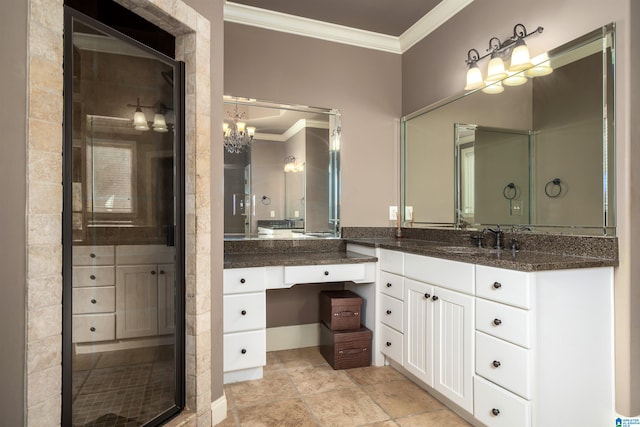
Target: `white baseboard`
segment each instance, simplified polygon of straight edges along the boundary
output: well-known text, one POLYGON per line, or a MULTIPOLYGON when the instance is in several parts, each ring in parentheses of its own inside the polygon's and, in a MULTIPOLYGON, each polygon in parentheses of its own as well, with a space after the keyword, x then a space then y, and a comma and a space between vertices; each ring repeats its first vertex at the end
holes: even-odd
POLYGON ((226 396, 224 393, 222 396, 211 403, 212 425, 214 426, 219 423, 226 419, 227 415, 227 403, 226 396))
POLYGON ((266 333, 267 351, 274 351, 291 349, 314 346, 320 345, 320 323, 297 325, 269 328, 266 329, 266 333))
POLYGON ((259 379, 263 378, 263 367, 261 366, 259 367, 246 369, 228 372, 225 372, 223 376, 223 383, 228 384, 246 381, 259 379))

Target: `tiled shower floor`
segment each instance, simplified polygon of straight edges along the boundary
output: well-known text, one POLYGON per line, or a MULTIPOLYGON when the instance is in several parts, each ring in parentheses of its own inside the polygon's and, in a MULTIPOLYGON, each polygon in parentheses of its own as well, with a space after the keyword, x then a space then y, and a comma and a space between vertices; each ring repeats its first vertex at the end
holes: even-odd
POLYGON ((73 389, 73 427, 116 427, 129 427, 140 426, 173 405, 174 399, 174 379, 173 346, 167 346, 78 355, 74 356, 73 389))
POLYGON ((360 426, 383 427, 444 427, 469 426, 466 422, 430 395, 390 367, 370 367, 345 370, 333 370, 320 354, 317 347, 269 352, 263 379, 232 384, 225 386, 228 409, 227 418, 217 427, 256 426, 274 427, 291 426, 304 426, 351 427, 360 426))

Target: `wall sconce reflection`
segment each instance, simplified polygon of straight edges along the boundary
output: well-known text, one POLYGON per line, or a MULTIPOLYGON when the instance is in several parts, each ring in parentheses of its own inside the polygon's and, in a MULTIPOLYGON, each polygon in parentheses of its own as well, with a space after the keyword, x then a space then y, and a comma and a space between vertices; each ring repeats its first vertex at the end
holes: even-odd
POLYGON ((154 119, 151 125, 151 127, 155 132, 164 133, 168 132, 170 124, 167 124, 165 115, 167 111, 173 109, 158 101, 155 105, 141 105, 138 97, 136 104, 127 104, 128 107, 135 107, 135 110, 133 118, 133 123, 134 129, 141 131, 148 131, 150 128, 145 114, 142 109, 145 108, 154 110, 154 119))

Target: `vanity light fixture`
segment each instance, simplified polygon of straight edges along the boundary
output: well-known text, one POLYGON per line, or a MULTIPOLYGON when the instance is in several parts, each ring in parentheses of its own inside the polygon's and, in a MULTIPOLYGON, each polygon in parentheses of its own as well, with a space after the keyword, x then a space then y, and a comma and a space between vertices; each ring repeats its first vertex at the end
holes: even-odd
POLYGON ((296 157, 292 155, 290 155, 285 158, 284 163, 285 163, 284 168, 284 172, 300 172, 304 170, 304 164, 298 164, 296 157))
POLYGON ((223 140, 224 146, 229 153, 237 154, 246 151, 251 146, 255 134, 256 128, 251 126, 246 126, 246 122, 240 121, 245 118, 245 113, 238 113, 237 103, 233 112, 226 112, 232 120, 230 123, 226 122, 223 122, 223 140))
POLYGON ((513 34, 510 38, 503 42, 495 36, 489 40, 489 47, 486 54, 481 56, 476 49, 469 49, 465 62, 468 66, 465 90, 473 90, 481 88, 483 92, 491 94, 501 93, 504 89, 503 84, 507 86, 518 86, 526 83, 530 78, 549 74, 553 71, 548 62, 548 57, 539 57, 532 61, 524 39, 534 34, 543 32, 543 27, 538 27, 533 33, 528 33, 525 26, 521 24, 515 24, 513 34), (487 76, 484 80, 477 63, 488 56, 491 57, 487 69, 487 76), (509 66, 505 68, 504 62, 505 58, 509 58, 509 66))
POLYGON ((173 108, 167 106, 160 102, 150 106, 146 105, 141 105, 138 97, 135 105, 131 104, 127 104, 128 107, 134 107, 136 108, 134 113, 133 122, 134 129, 142 131, 146 131, 150 129, 146 116, 142 109, 143 108, 153 109, 155 111, 154 118, 151 128, 155 131, 161 133, 168 132, 169 129, 165 117, 167 110, 171 110, 173 108))

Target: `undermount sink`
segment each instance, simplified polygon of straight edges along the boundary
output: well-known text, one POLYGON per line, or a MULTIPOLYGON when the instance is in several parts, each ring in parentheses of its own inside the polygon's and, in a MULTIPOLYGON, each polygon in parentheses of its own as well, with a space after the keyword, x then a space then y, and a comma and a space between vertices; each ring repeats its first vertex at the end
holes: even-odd
POLYGON ((450 253, 463 254, 472 255, 476 255, 495 254, 500 253, 501 249, 483 248, 468 246, 451 246, 449 247, 445 247, 439 248, 443 251, 450 253))

